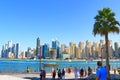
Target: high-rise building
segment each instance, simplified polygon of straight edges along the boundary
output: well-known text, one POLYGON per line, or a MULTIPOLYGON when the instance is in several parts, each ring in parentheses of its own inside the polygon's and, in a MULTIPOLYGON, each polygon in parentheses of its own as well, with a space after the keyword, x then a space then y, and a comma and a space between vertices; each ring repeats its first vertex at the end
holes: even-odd
POLYGON ((81 55, 80 48, 78 47, 75 48, 76 50, 75 58, 80 59, 81 57, 81 55))
POLYGON ((69 45, 69 50, 70 58, 75 58, 76 52, 76 44, 72 42, 70 42, 69 45))
POLYGON ((16 45, 14 43, 12 47, 12 52, 15 58, 16 49, 16 45))
POLYGON ((52 43, 52 50, 53 48, 56 52, 56 58, 60 58, 60 52, 59 41, 57 40, 53 40, 52 43))
POLYGON ((1 58, 5 58, 5 48, 3 44, 1 52, 1 58))
POLYGON ((86 57, 85 52, 84 42, 80 41, 78 45, 78 46, 80 49, 80 58, 85 58, 86 57))
POLYGON ((41 48, 42 52, 42 58, 45 59, 47 57, 49 57, 49 48, 48 44, 44 44, 41 48))
POLYGON ((70 58, 73 58, 73 44, 75 43, 71 42, 69 44, 69 50, 70 58))
POLYGON ((61 44, 61 53, 64 54, 65 52, 65 44, 61 44))
POLYGON ((113 49, 112 44, 112 40, 109 40, 108 43, 108 47, 109 57, 113 57, 113 49))
POLYGON ((25 52, 24 51, 20 53, 20 57, 21 59, 25 59, 25 52))
POLYGON ((115 51, 114 56, 117 57, 118 57, 118 55, 119 43, 117 42, 114 43, 115 51))
POLYGON ((105 43, 104 40, 100 40, 99 49, 98 57, 101 58, 99 57, 105 58, 105 54, 106 56, 105 52, 106 54, 105 50, 106 51, 105 47, 105 43))
POLYGON ((12 47, 12 41, 8 41, 8 47, 12 47))
POLYGON ((12 41, 8 41, 8 53, 11 52, 12 54, 12 41))
POLYGON ((5 52, 4 50, 5 54, 4 52, 5 56, 4 58, 8 58, 8 44, 5 44, 5 49, 4 47, 5 52))
POLYGON ((103 45, 105 44, 104 40, 100 40, 100 44, 103 45))
POLYGON ((32 50, 31 47, 28 47, 26 55, 27 59, 29 59, 31 57, 30 52, 32 50))
POLYGON ((17 43, 16 46, 16 51, 15 58, 19 58, 20 52, 20 43, 17 43))
POLYGON ((65 48, 64 50, 64 54, 69 54, 70 56, 69 52, 69 48, 65 48))
POLYGON ((40 58, 41 55, 42 57, 40 47, 40 38, 38 36, 37 40, 36 51, 36 57, 39 58, 40 58))
POLYGON ((98 58, 99 49, 98 44, 95 40, 93 43, 92 50, 92 55, 94 58, 98 58))
POLYGON ((91 58, 97 58, 96 53, 95 46, 92 45, 91 49, 92 55, 93 57, 91 58))
POLYGON ((49 53, 50 51, 50 58, 52 59, 56 59, 56 50, 51 48, 50 49, 49 53))
POLYGON ((88 40, 87 39, 85 48, 86 58, 88 58, 92 57, 91 48, 91 42, 88 40))

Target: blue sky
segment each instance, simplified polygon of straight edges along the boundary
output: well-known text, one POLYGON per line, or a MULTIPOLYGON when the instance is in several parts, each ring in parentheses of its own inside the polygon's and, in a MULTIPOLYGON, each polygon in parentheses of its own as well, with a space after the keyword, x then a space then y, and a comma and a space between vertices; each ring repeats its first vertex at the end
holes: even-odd
MULTIPOLYGON (((26 50, 28 46, 29 47, 34 48, 36 47, 36 38, 39 37, 40 37, 41 41, 41 44, 47 43, 50 45, 53 38, 58 38, 60 42, 61 43, 65 43, 67 46, 70 41, 77 43, 78 45, 79 41, 84 41, 84 42, 89 39, 91 42, 96 41, 100 42, 100 39, 104 39, 104 37, 102 37, 99 35, 98 34, 95 38, 92 32, 94 21, 94 17, 97 13, 97 11, 105 7, 107 7, 111 8, 112 11, 116 13, 116 18, 120 23, 120 0, 0 0, 0 48, 6 43, 10 40, 14 43, 20 42, 21 48, 21 50, 26 50)), ((120 41, 120 35, 115 34, 111 34, 110 33, 109 38, 113 40, 113 42, 118 41, 120 41)))

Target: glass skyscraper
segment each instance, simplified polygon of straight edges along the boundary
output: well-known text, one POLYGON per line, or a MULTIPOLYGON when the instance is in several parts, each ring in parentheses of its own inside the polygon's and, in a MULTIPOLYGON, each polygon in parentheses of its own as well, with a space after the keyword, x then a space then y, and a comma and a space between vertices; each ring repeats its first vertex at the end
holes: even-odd
POLYGON ((44 58, 49 57, 49 46, 46 44, 44 44, 41 49, 42 49, 42 58, 46 59, 44 58))
POLYGON ((20 46, 20 44, 18 42, 16 45, 16 51, 15 58, 19 58, 20 46))
POLYGON ((59 41, 58 40, 54 40, 53 42, 52 40, 52 49, 54 49, 56 53, 56 58, 60 58, 60 54, 59 41))
POLYGON ((38 36, 37 40, 36 51, 36 57, 39 58, 40 58, 41 51, 40 48, 40 38, 38 36))

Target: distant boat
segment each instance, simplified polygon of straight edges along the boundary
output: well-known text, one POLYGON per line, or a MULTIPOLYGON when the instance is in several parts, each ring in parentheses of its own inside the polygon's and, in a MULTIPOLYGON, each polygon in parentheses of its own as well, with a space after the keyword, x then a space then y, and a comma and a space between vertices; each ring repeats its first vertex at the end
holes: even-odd
POLYGON ((36 58, 33 59, 36 60, 36 58))
POLYGON ((70 59, 67 61, 71 62, 73 60, 70 59))

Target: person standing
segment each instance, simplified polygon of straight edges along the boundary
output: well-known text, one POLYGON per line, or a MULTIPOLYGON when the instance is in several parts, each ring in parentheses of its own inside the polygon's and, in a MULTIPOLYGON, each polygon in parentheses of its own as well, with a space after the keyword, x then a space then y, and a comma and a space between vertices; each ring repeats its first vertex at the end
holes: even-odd
POLYGON ((56 75, 56 71, 54 70, 52 74, 52 76, 53 80, 55 80, 56 75))
POLYGON ((43 72, 44 71, 40 70, 40 80, 42 80, 42 76, 43 72))
POLYGON ((92 70, 89 66, 88 68, 88 77, 91 73, 92 75, 92 70))
POLYGON ((78 71, 77 67, 75 67, 74 72, 75 80, 79 79, 78 78, 78 71))
POLYGON ((65 78, 65 71, 63 67, 62 72, 62 79, 64 80, 65 78))
POLYGON ((30 71, 30 67, 27 66, 26 71, 28 74, 30 71))
POLYGON ((59 69, 58 72, 58 77, 60 80, 62 76, 61 75, 61 69, 59 69))
POLYGON ((72 71, 71 67, 69 67, 68 69, 68 73, 69 75, 72 71))
POLYGON ((98 67, 96 71, 96 80, 107 80, 106 77, 107 79, 106 75, 107 77, 107 69, 106 68, 102 66, 102 62, 100 61, 98 61, 97 64, 98 67))
POLYGON ((43 70, 42 75, 42 80, 45 80, 46 76, 46 72, 47 71, 43 70))
POLYGON ((83 78, 84 72, 83 68, 81 68, 80 73, 80 78, 83 78))
POLYGON ((116 68, 114 68, 114 74, 116 74, 116 68))

